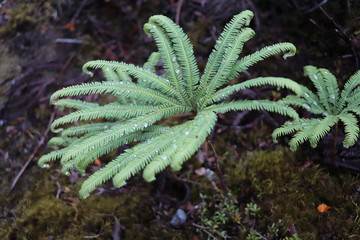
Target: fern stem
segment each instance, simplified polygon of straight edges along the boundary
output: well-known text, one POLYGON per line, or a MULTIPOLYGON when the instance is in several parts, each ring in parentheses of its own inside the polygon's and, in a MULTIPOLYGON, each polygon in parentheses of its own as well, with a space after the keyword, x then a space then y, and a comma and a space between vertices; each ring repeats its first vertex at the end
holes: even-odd
POLYGON ((331 157, 331 161, 333 166, 336 166, 335 158, 336 154, 336 150, 338 135, 339 130, 338 127, 338 123, 336 123, 335 128, 335 135, 333 141, 333 145, 331 157))

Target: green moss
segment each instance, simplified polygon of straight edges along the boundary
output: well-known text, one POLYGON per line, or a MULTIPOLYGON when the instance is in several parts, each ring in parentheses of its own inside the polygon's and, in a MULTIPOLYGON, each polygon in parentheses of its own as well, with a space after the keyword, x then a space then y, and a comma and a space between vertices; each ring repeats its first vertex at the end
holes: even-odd
POLYGON ((271 222, 276 222, 280 219, 284 220, 287 226, 294 224, 302 239, 318 239, 324 236, 330 236, 331 239, 346 239, 352 234, 359 234, 355 219, 359 217, 359 212, 356 213, 356 209, 359 209, 359 204, 355 203, 359 201, 359 196, 352 196, 359 182, 359 176, 354 176, 349 173, 342 172, 335 176, 333 176, 323 170, 317 165, 307 163, 304 154, 290 152, 288 149, 280 147, 270 151, 266 151, 248 152, 242 161, 229 160, 225 167, 225 177, 229 187, 242 201, 248 201, 253 200, 259 205, 264 212, 264 218, 257 222, 259 228, 266 228, 271 222), (324 203, 331 207, 329 211, 321 214, 316 207, 322 203, 324 203))
POLYGON ((7 24, 1 27, 0 28, 0 37, 4 36, 6 34, 13 32, 17 30, 21 27, 28 25, 32 26, 31 25, 35 24, 37 20, 32 16, 32 15, 35 10, 35 6, 36 5, 32 4, 20 3, 22 4, 17 5, 17 7, 13 9, 8 12, 8 20, 7 24))
POLYGON ((9 219, 0 223, 0 239, 13 239, 30 240, 35 239, 44 240, 49 238, 56 239, 73 240, 91 236, 100 239, 113 239, 112 234, 115 227, 115 217, 120 221, 120 239, 188 239, 191 233, 187 231, 173 229, 166 224, 169 219, 165 218, 155 224, 156 212, 151 208, 157 204, 151 199, 151 185, 145 183, 135 188, 130 188, 115 196, 99 195, 101 196, 92 196, 85 200, 78 199, 78 193, 80 182, 75 185, 71 185, 66 177, 62 176, 56 172, 49 173, 41 172, 41 179, 36 180, 32 178, 33 185, 25 194, 24 198, 18 203, 16 208, 13 212, 13 219, 9 219), (60 194, 60 198, 56 198, 57 190, 66 188, 71 191, 60 194))
POLYGON ((0 46, 0 82, 1 86, 0 91, 0 104, 4 104, 7 100, 5 96, 7 91, 10 87, 11 86, 11 82, 10 81, 6 82, 5 81, 12 78, 18 74, 19 74, 20 68, 20 59, 15 55, 11 54, 9 50, 4 46, 2 46, 4 45, 0 46))
POLYGON ((56 18, 57 8, 56 10, 57 3, 50 1, 45 1, 43 2, 35 1, 20 0, 13 4, 4 5, 4 12, 6 12, 4 22, 0 28, 0 37, 14 37, 15 34, 34 31, 44 32, 53 26, 52 22, 50 22, 56 18))

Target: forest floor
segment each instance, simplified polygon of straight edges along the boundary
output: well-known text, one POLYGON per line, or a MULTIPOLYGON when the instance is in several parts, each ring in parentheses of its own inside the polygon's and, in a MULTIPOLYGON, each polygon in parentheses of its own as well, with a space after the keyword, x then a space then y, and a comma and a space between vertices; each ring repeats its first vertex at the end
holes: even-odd
MULTIPOLYGON (((63 0, 40 1, 24 0, 0 0, 0 201, 0 239, 18 240, 57 239, 209 239, 269 239, 360 239, 360 161, 349 161, 344 168, 332 166, 325 150, 329 148, 327 139, 315 150, 306 144, 296 152, 289 151, 285 137, 276 145, 271 138, 271 132, 287 119, 262 112, 234 112, 220 116, 211 141, 206 142, 198 153, 178 173, 167 170, 161 173, 155 183, 147 183, 139 176, 135 176, 124 188, 116 189, 109 182, 100 187, 86 200, 79 199, 78 191, 84 178, 75 172, 66 177, 60 173, 58 162, 53 163, 50 169, 40 169, 36 163, 40 156, 52 150, 45 143, 56 134, 49 131, 49 124, 64 113, 48 103, 51 94, 62 87, 95 80, 81 72, 82 65, 89 60, 100 59, 113 60, 142 65, 155 47, 154 41, 146 37, 142 26, 151 15, 163 14, 177 21, 191 39, 199 66, 203 69, 217 37, 232 16, 246 9, 252 10, 255 16, 251 25, 257 35, 245 45, 244 53, 249 54, 264 46, 282 42, 292 42, 297 48, 297 55, 284 60, 279 55, 259 63, 241 76, 236 81, 262 76, 277 76, 290 78, 309 87, 309 81, 303 75, 303 67, 308 64, 326 68, 337 77, 340 87, 360 66, 360 1, 323 1, 323 5, 311 0, 301 4, 288 0, 169 0, 165 1, 63 0), (181 210, 187 214, 181 223, 174 223, 175 217, 180 217, 181 210), (218 161, 222 174, 217 170, 218 161)), ((248 92, 240 92, 237 97, 243 98, 256 96, 276 98, 287 92, 279 93, 273 88, 258 88, 248 92)), ((93 164, 92 171, 109 161, 110 156, 93 164)), ((348 151, 360 158, 359 145, 348 151)))

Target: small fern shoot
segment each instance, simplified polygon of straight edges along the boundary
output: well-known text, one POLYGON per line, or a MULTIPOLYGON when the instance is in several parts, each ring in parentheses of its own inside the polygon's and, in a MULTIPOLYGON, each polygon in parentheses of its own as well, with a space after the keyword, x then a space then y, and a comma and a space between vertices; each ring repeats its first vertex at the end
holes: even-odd
POLYGON ((303 118, 287 122, 282 126, 273 132, 274 142, 280 136, 296 133, 289 142, 291 150, 296 150, 300 144, 309 141, 312 147, 316 147, 321 138, 330 132, 331 128, 335 125, 335 137, 334 141, 336 141, 338 128, 338 123, 342 122, 344 126, 345 138, 342 145, 346 148, 354 145, 359 135, 359 124, 357 118, 360 114, 360 90, 359 86, 360 82, 360 71, 357 71, 346 83, 342 91, 340 91, 335 76, 326 69, 322 68, 317 68, 313 66, 306 66, 304 69, 305 75, 308 76, 315 87, 316 94, 304 86, 301 86, 303 94, 296 96, 289 96, 281 100, 282 104, 293 105, 303 108, 317 117, 310 118, 303 118))
POLYGON ((72 168, 85 175, 86 167, 96 159, 126 144, 135 143, 104 167, 97 171, 84 182, 79 195, 84 198, 99 185, 112 178, 115 186, 122 187, 130 177, 142 170, 145 181, 153 181, 157 173, 169 166, 175 170, 179 170, 184 162, 190 158, 200 147, 214 127, 217 119, 217 114, 235 110, 265 110, 298 119, 298 115, 292 108, 283 103, 266 100, 242 100, 220 102, 233 93, 243 89, 264 85, 271 85, 289 89, 300 95, 302 91, 300 86, 289 78, 261 77, 249 80, 230 86, 225 85, 257 62, 274 55, 284 53, 284 58, 294 55, 297 49, 290 43, 279 43, 262 49, 248 56, 239 57, 245 43, 255 34, 248 26, 253 16, 252 11, 245 11, 232 18, 218 39, 208 61, 206 68, 201 76, 195 58, 192 46, 189 39, 178 25, 168 18, 160 15, 152 16, 144 26, 145 33, 154 38, 159 51, 153 53, 143 67, 136 66, 120 62, 99 60, 87 62, 83 67, 84 72, 92 75, 91 69, 99 68, 104 72, 105 81, 88 83, 66 87, 54 93, 50 100, 55 106, 71 108, 75 111, 54 121, 52 130, 62 135, 49 141, 60 148, 44 156, 39 161, 40 166, 49 167, 48 162, 60 158, 63 172, 67 175, 72 168), (79 100, 67 99, 69 97, 90 94, 111 94, 117 100, 103 106, 79 100), (194 118, 176 126, 161 126, 161 120, 177 114, 192 113, 194 118), (160 58, 165 74, 158 75, 156 68, 160 58), (64 129, 64 126, 76 122, 83 123, 64 129))

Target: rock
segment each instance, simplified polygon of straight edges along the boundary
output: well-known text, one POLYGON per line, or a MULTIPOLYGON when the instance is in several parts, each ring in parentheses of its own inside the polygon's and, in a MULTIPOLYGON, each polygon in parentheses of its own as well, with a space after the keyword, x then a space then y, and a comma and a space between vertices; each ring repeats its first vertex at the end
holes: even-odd
POLYGON ((184 210, 180 209, 178 209, 173 217, 169 223, 172 227, 177 228, 179 227, 186 222, 187 216, 184 210))

